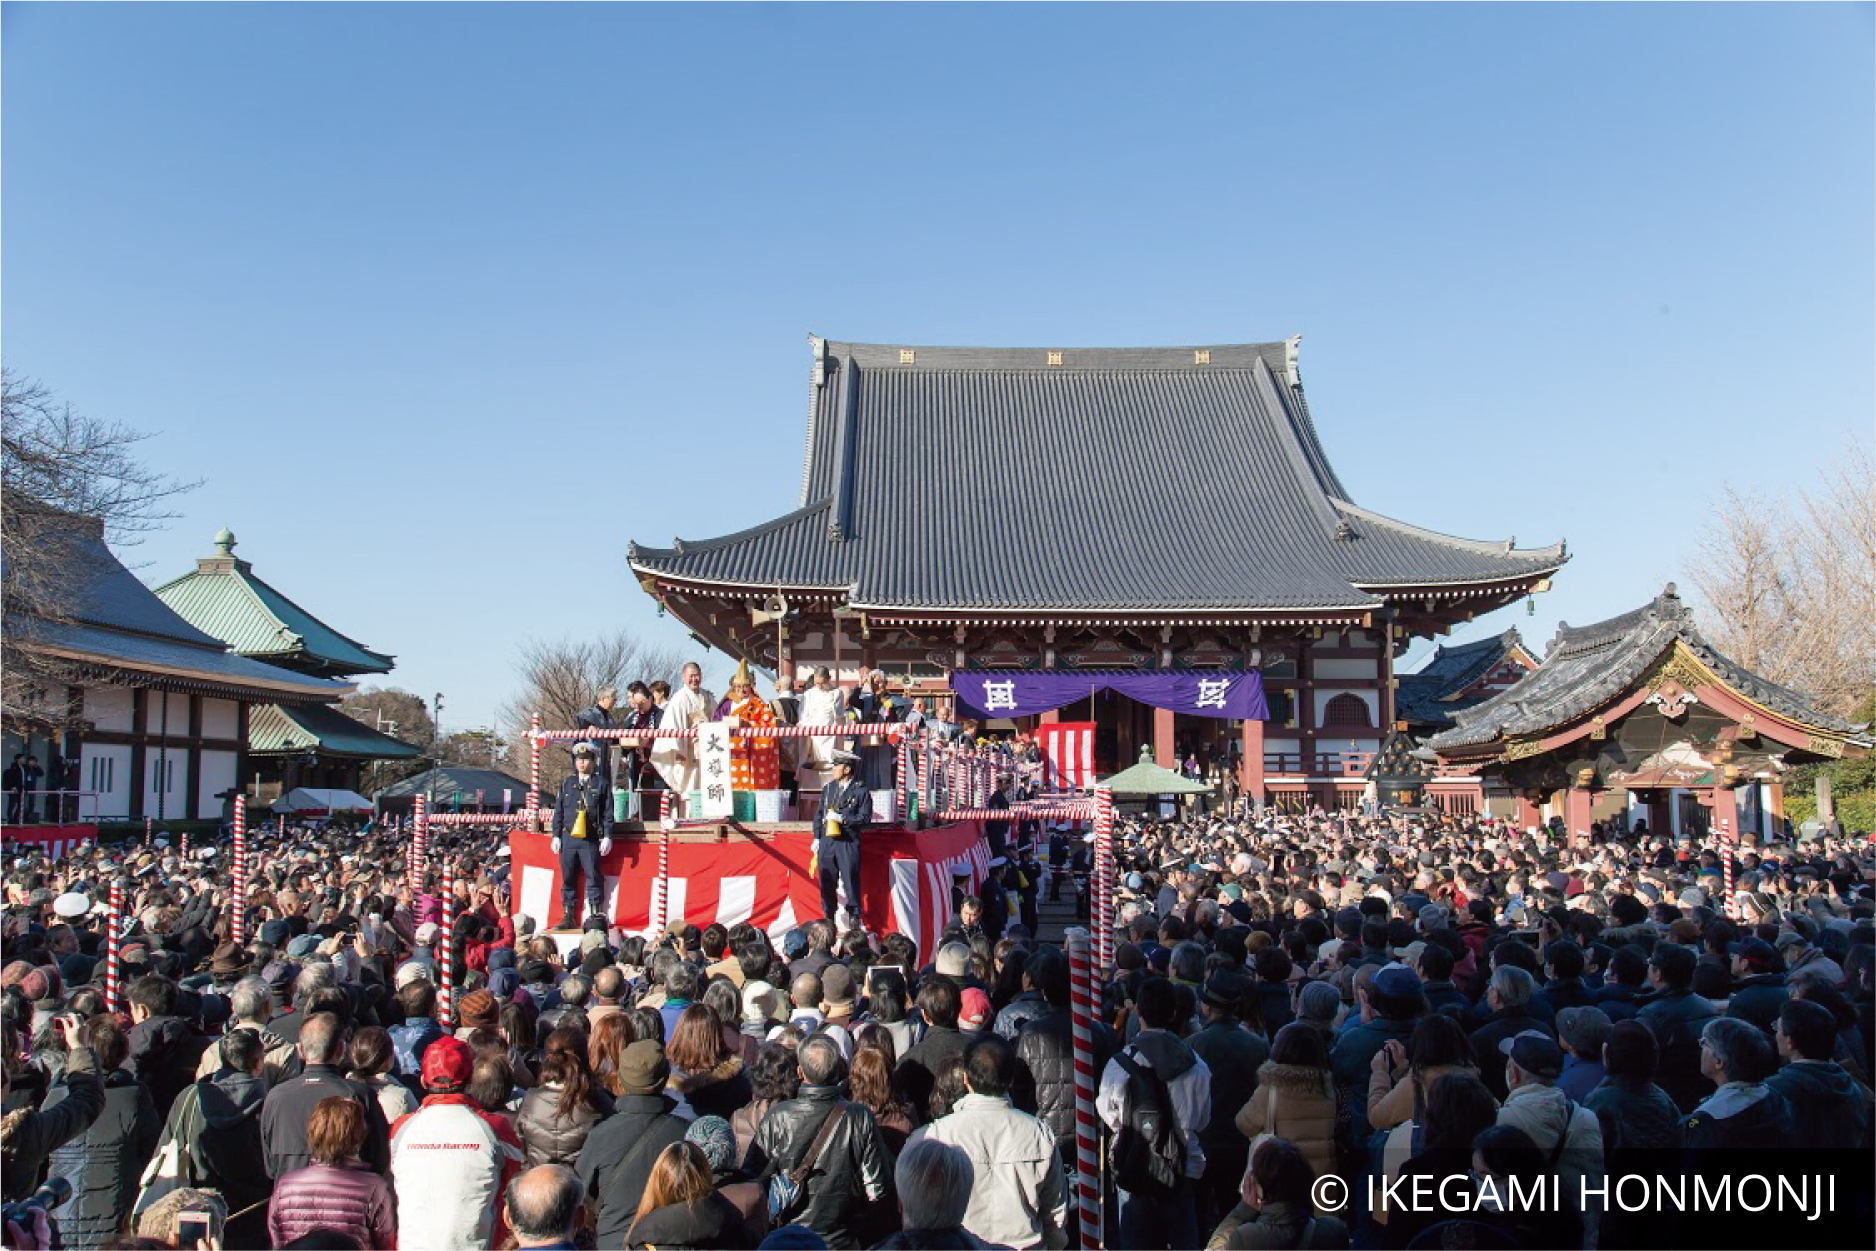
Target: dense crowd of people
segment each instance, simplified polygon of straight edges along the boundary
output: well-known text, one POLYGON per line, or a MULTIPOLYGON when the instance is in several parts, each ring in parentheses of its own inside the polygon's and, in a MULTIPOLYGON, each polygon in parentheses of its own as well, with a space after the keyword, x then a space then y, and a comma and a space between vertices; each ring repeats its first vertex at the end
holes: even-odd
MULTIPOLYGON (((414 885, 396 833, 297 830, 253 858, 247 899, 233 899, 227 845, 84 848, 53 864, 26 854, 9 863, 4 939, 4 1194, 16 1206, 51 1179, 71 1188, 8 1214, 7 1245, 94 1247, 1060 1247, 1077 1245, 1074 1041, 1067 960, 1000 876, 972 887, 938 948, 816 921, 771 936, 743 923, 624 935, 597 915, 560 944, 513 911, 504 833, 445 833, 414 885), (122 1012, 105 1002, 101 900, 116 879, 128 880, 132 920, 121 952, 122 1012), (444 961, 457 988, 448 1021, 438 1003, 444 961), (455 861, 454 898, 439 896, 443 858, 455 861), (230 938, 234 906, 247 908, 247 943, 230 938)), ((1093 1040, 1112 1247, 1612 1247, 1728 1243, 1727 1216, 1575 1200, 1627 1177, 1736 1175, 1807 1149, 1850 1164, 1805 1243, 1868 1245, 1876 941, 1868 844, 1840 838, 1742 851, 1730 900, 1715 853, 1663 837, 1574 845, 1548 832, 1436 816, 1316 814, 1119 821, 1115 967, 1100 970, 1093 1040), (1508 1186, 1558 1178, 1560 1199, 1539 1211, 1503 1199, 1508 1186)), ((1083 836, 1021 824, 1015 842, 1047 845, 1039 888, 1053 895, 1083 836)))

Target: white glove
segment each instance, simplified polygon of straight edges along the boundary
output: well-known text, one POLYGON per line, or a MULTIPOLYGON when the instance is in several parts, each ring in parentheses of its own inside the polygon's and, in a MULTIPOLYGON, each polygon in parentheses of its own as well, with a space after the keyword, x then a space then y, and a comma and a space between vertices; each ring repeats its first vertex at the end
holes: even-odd
POLYGON ((612 840, 610 836, 601 838, 599 845, 600 854, 603 856, 609 854, 612 847, 612 840))
POLYGON ((555 835, 551 840, 550 846, 553 853, 558 854, 561 849, 561 838, 555 835))

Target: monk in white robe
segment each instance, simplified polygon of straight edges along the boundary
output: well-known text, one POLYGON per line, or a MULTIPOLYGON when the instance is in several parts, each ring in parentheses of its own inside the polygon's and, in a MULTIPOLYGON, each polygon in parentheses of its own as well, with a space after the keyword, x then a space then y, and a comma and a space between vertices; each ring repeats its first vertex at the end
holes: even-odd
MULTIPOLYGON (((714 695, 703 688, 701 668, 695 662, 684 665, 682 684, 672 693, 664 708, 660 724, 666 728, 693 729, 710 720, 717 701, 714 695)), ((699 766, 695 739, 657 739, 651 762, 674 794, 677 803, 686 804, 691 793, 699 788, 699 766)))

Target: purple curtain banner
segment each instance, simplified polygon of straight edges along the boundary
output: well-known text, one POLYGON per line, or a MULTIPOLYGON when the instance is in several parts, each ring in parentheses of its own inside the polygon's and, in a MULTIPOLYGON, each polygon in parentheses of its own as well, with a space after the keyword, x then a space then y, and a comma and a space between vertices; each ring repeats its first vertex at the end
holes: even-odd
POLYGON ((951 674, 951 685, 961 702, 991 718, 1035 715, 1065 706, 1105 688, 1156 708, 1213 718, 1267 720, 1268 710, 1259 672, 1198 670, 1104 671, 964 671, 951 674))

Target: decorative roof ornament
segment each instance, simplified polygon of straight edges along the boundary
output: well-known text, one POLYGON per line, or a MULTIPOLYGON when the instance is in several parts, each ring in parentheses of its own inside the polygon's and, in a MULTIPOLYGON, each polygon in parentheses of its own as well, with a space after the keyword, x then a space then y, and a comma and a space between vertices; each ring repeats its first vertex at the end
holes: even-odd
POLYGON ((1356 531, 1345 517, 1338 520, 1334 533, 1334 540, 1341 543, 1352 543, 1357 537, 1356 531))
POLYGON ((222 556, 231 556, 236 543, 236 537, 225 525, 215 536, 213 542, 218 553, 222 556))

